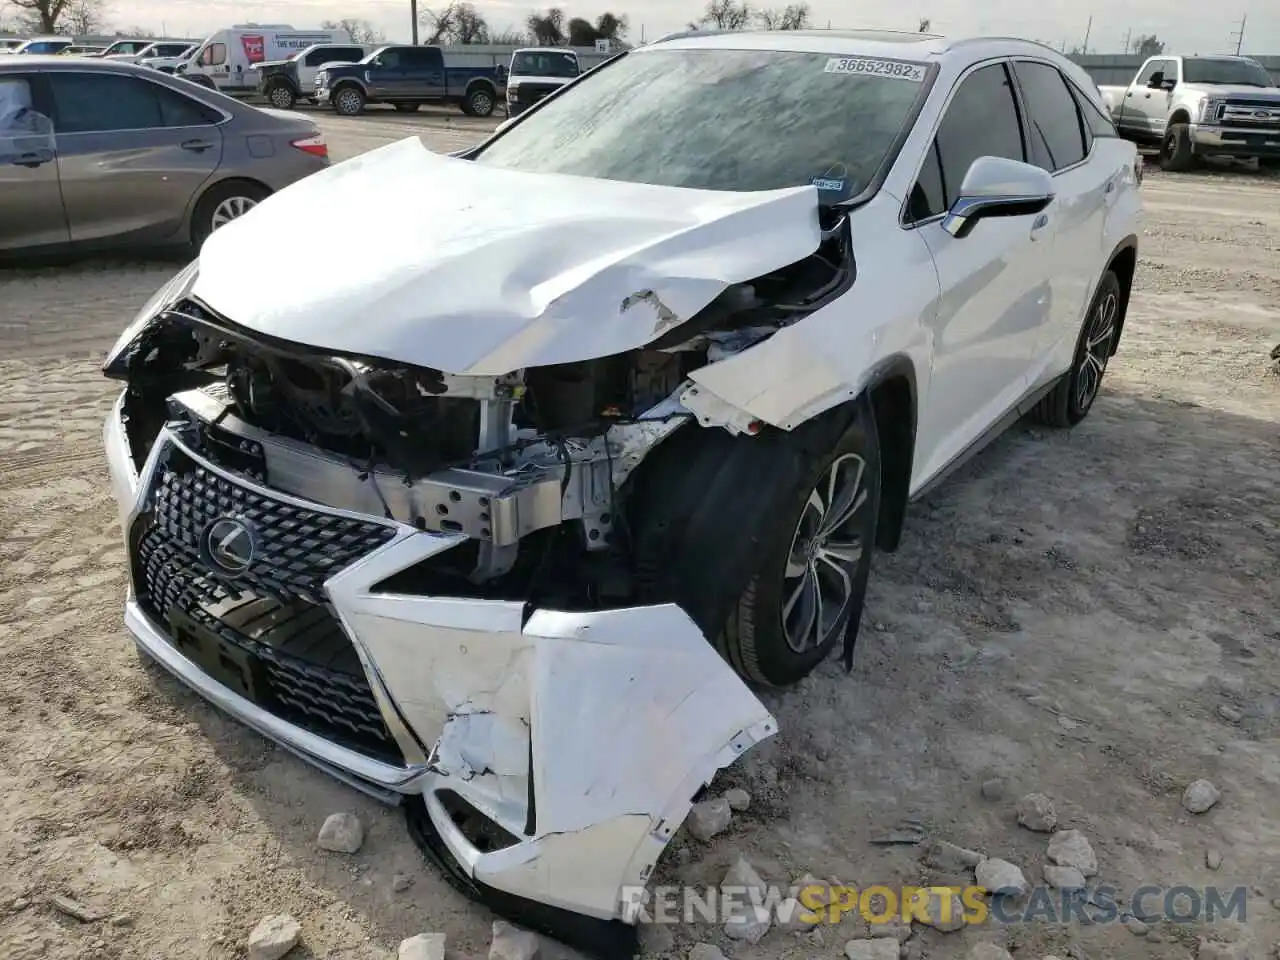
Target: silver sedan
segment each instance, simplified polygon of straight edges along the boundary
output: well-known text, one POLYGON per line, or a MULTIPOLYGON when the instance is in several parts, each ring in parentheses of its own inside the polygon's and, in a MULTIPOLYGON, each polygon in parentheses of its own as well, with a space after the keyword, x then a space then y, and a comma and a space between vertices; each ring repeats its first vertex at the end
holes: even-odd
POLYGON ((209 234, 277 191, 329 165, 327 146, 319 127, 302 115, 256 108, 184 80, 131 64, 76 58, 0 58, 0 255, 189 243, 198 249, 209 234))

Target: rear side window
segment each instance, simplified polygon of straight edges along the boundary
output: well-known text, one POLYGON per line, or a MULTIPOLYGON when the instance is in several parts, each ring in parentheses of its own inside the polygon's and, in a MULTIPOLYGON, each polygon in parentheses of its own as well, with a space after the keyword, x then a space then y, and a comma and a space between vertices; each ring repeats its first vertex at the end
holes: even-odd
POLYGON ((428 69, 440 66, 442 57, 438 51, 430 48, 422 48, 418 49, 407 49, 403 52, 402 65, 409 68, 428 69))
POLYGON ((1117 138, 1118 134, 1111 118, 1103 113, 1084 92, 1071 85, 1073 93, 1077 101, 1086 130, 1089 134, 1090 146, 1093 138, 1102 137, 1117 138))
POLYGON ((55 124, 58 133, 102 132, 153 128, 162 126, 160 105, 151 85, 131 77, 120 75, 81 73, 49 73, 56 115, 55 124))
POLYGON ((1077 103, 1061 73, 1050 65, 1027 61, 1015 62, 1014 69, 1026 102, 1027 121, 1035 164, 1052 173, 1082 161, 1087 152, 1077 103))
POLYGON ((149 84, 153 88, 159 103, 161 120, 161 125, 167 127, 183 127, 209 125, 217 123, 223 118, 217 112, 194 100, 159 85, 149 84))
POLYGON ((308 54, 304 61, 304 65, 309 66, 317 66, 325 62, 335 60, 344 59, 341 55, 341 51, 324 49, 314 51, 308 54))
POLYGON ((344 48, 342 49, 333 51, 333 55, 329 58, 336 61, 359 62, 365 55, 364 49, 356 48, 344 48))
POLYGON ((205 48, 200 57, 199 64, 207 66, 217 66, 226 63, 226 44, 220 42, 211 44, 205 48))

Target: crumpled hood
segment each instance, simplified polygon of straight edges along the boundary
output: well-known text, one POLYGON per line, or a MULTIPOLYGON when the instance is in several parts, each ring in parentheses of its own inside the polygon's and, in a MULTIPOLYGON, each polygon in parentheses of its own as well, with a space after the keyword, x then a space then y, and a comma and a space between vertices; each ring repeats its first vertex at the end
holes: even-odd
POLYGON ((810 255, 821 241, 816 190, 810 186, 755 193, 707 191, 511 171, 432 153, 411 137, 309 176, 213 234, 203 248, 193 294, 232 321, 262 333, 339 352, 369 355, 458 374, 499 375, 523 368, 612 355, 642 346, 700 311, 729 285, 752 279, 810 255))

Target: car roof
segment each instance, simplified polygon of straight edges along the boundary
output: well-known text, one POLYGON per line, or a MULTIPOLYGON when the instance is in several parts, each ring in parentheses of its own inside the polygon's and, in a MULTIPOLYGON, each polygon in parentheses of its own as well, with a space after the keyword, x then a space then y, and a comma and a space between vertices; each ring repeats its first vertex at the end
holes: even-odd
POLYGON ((571 49, 560 47, 521 47, 512 52, 514 53, 553 53, 568 54, 576 56, 576 52, 571 49))
POLYGON ((702 49, 743 49, 803 52, 921 60, 940 59, 953 52, 963 52, 966 59, 977 59, 983 56, 1011 56, 1019 53, 1041 55, 1051 51, 1055 59, 1062 59, 1058 51, 1033 41, 1002 37, 950 37, 916 32, 881 30, 799 30, 795 31, 692 31, 667 37, 647 46, 635 48, 631 53, 641 53, 659 48, 702 49))

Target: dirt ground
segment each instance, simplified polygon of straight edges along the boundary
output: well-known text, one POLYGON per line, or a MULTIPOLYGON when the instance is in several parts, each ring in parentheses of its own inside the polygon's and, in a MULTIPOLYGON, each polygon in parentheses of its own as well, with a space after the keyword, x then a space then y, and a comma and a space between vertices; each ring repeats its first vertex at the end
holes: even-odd
MULTIPOLYGON (((1120 350, 1090 418, 1070 433, 1017 427, 911 512, 901 552, 877 558, 853 675, 830 663, 797 689, 767 697, 784 731, 723 777, 752 791, 753 806, 708 845, 680 834, 660 873, 693 883, 718 882, 732 857, 745 853, 766 879, 786 883, 807 872, 865 886, 938 880, 915 847, 872 844, 908 816, 932 835, 1015 862, 1038 884, 1048 838, 1017 826, 1013 804, 1024 791, 1041 790, 1056 801, 1059 820, 1086 833, 1098 856, 1100 881, 1130 892, 1143 883, 1250 888, 1245 926, 1160 923, 1140 938, 1119 925, 1044 924, 918 933, 916 958, 959 958, 979 939, 1003 943, 1019 958, 1194 958, 1197 936, 1251 941, 1260 960, 1280 937, 1280 388, 1267 353, 1280 339, 1280 182, 1242 173, 1150 175, 1143 187, 1148 213, 1134 300, 1120 350), (1199 817, 1180 808, 1183 787, 1204 776, 1222 788, 1221 802, 1199 817), (1007 782, 1005 799, 985 799, 979 785, 997 776, 1007 782), (1222 853, 1220 870, 1206 868, 1206 851, 1222 853)), ((485 956, 492 917, 453 892, 419 857, 400 819, 251 734, 137 659, 121 624, 125 561, 100 449, 100 427, 113 391, 96 366, 120 329, 176 262, 92 263, 0 273, 0 649, 0 957, 162 959, 243 957, 246 933, 266 913, 292 913, 304 927, 296 957, 387 959, 404 936, 445 931, 453 959, 485 956), (348 809, 366 824, 365 847, 354 857, 322 852, 314 843, 322 819, 348 809), (103 919, 81 924, 48 904, 56 894, 75 898, 103 919)), ((682 959, 696 939, 718 943, 733 960, 842 956, 853 923, 815 942, 775 929, 755 946, 727 942, 716 927, 676 928, 661 952, 682 959)), ((456 150, 478 134, 475 122, 382 117, 325 123, 339 157, 420 127, 436 149, 456 150)))

